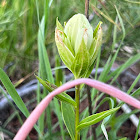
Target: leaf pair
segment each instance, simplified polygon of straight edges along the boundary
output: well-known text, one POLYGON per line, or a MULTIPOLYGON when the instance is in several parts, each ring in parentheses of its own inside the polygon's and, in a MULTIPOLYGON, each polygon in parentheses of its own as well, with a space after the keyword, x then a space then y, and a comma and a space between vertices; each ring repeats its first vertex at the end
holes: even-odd
MULTIPOLYGON (((66 103, 70 104, 75 108, 76 107, 76 103, 70 96, 63 92, 63 93, 60 94, 55 96, 55 97, 61 101, 65 102, 66 103)), ((57 86, 54 86, 56 85, 50 83, 49 81, 45 81, 40 78, 41 77, 36 76, 36 77, 41 84, 50 92, 51 92, 57 88, 57 86)))

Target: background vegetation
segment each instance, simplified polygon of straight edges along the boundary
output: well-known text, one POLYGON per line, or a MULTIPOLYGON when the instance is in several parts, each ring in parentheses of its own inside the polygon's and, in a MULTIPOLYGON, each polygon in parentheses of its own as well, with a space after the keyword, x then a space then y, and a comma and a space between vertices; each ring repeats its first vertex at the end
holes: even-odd
MULTIPOLYGON (((8 75, 16 87, 21 84, 26 83, 35 78, 33 74, 39 71, 38 74, 44 80, 48 79, 51 83, 55 83, 57 86, 66 81, 65 76, 69 74, 69 71, 65 70, 61 70, 66 67, 59 67, 63 65, 60 61, 54 39, 54 35, 56 18, 57 16, 62 24, 66 21, 73 15, 76 13, 85 13, 85 0, 28 0, 24 1, 10 0, 1 0, 0 5, 0 66, 8 75), (58 68, 60 69, 55 71, 55 78, 52 78, 50 66, 52 69, 58 68)), ((96 73, 91 77, 101 81, 110 83, 129 93, 136 91, 139 93, 139 89, 136 86, 139 80, 140 62, 139 64, 140 57, 139 53, 140 53, 140 1, 118 0, 90 0, 89 11, 89 15, 90 22, 93 28, 94 29, 99 21, 103 21, 103 42, 100 55, 98 57, 96 65, 96 73), (118 78, 120 74, 132 66, 134 66, 131 70, 135 76, 130 85, 128 84, 124 86, 118 78), (98 75, 97 73, 98 69, 103 67, 105 69, 98 75), (116 70, 112 72, 111 68, 116 70), (134 80, 134 84, 132 84, 134 80)), ((49 138, 56 139, 58 136, 64 139, 69 139, 68 134, 63 126, 60 110, 58 102, 54 100, 48 109, 46 114, 54 112, 52 115, 47 115, 47 122, 45 121, 45 114, 41 117, 39 125, 41 132, 44 136, 43 139, 49 138), (51 118, 58 118, 58 124, 56 121, 52 122, 51 118), (41 123, 43 119, 47 127, 41 123), (55 128, 60 125, 60 128, 55 128)), ((108 123, 109 136, 117 139, 125 136, 122 132, 121 136, 117 136, 119 130, 123 123, 128 119, 130 115, 139 111, 135 110, 127 115, 122 113, 119 117, 114 117, 114 119, 108 123), (109 129, 112 128, 112 131, 109 129)), ((7 135, 11 140, 16 132, 9 132, 12 130, 8 126, 17 115, 18 110, 14 106, 11 114, 16 111, 15 115, 5 118, 1 122, 0 131, 7 135)), ((103 95, 94 90, 91 90, 93 102, 91 107, 95 108, 99 106, 96 106, 103 97, 103 95), (101 94, 102 96, 96 96, 101 94)), ((34 100, 25 102, 30 105, 32 101, 38 103, 48 93, 45 89, 41 95, 40 93, 39 86, 36 94, 36 91, 33 96, 34 100)), ((96 130, 98 139, 105 139, 101 131, 100 126, 96 130)), ((112 101, 117 104, 116 100, 110 98, 108 101, 107 97, 102 103, 112 101)), ((89 136, 88 129, 83 133, 82 138, 89 136)), ((86 106, 83 110, 84 117, 88 114, 86 106)), ((87 97, 84 93, 80 99, 84 101, 87 97)), ((134 139, 134 134, 132 137, 128 135, 128 139, 134 139)), ((22 123, 21 119, 18 113, 18 119, 22 123)), ((92 139, 92 135, 90 135, 89 139, 92 139)), ((1 91, 0 95, 3 97, 1 91)), ((37 139, 33 137, 30 139, 37 139)))

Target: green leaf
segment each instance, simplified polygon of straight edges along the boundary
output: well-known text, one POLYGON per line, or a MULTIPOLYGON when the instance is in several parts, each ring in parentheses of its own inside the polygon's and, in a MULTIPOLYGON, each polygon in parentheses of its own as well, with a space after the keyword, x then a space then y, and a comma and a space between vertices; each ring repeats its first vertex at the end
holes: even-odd
MULTIPOLYGON (((55 96, 56 98, 63 102, 68 103, 75 107, 76 107, 76 103, 70 96, 63 92, 63 93, 60 94, 55 96)), ((56 90, 57 86, 53 84, 52 85, 49 81, 45 81, 40 78, 41 77, 36 76, 36 77, 41 84, 50 92, 52 92, 55 88, 56 90)))
MULTIPOLYGON (((30 113, 29 112, 20 96, 18 94, 15 88, 11 82, 9 78, 4 71, 0 68, 0 79, 2 82, 7 91, 12 98, 14 102, 23 114, 27 117, 28 117, 30 113)), ((39 128, 35 125, 34 127, 40 136, 42 136, 42 134, 40 132, 39 128)))
POLYGON ((82 41, 78 51, 75 58, 73 63, 72 66, 72 71, 75 77, 75 78, 79 78, 84 76, 85 75, 87 70, 89 66, 89 54, 87 48, 83 39, 82 40, 82 41))
MULTIPOLYGON (((110 114, 109 116, 108 116, 105 118, 103 120, 101 124, 101 128, 103 132, 106 139, 106 140, 110 140, 108 138, 108 134, 106 129, 105 126, 108 122, 111 116, 110 114)), ((110 107, 113 108, 114 106, 114 100, 112 98, 108 97, 104 98, 99 104, 100 105, 104 103, 104 102, 109 100, 110 104, 110 107)), ((97 108, 96 107, 96 109, 97 109, 97 108)))
MULTIPOLYGON (((53 83, 54 81, 52 74, 51 68, 50 65, 49 60, 45 46, 44 41, 45 43, 45 30, 46 28, 44 27, 48 25, 45 25, 45 16, 43 16, 41 20, 41 23, 39 24, 38 37, 38 48, 39 64, 39 76, 40 76, 44 79, 42 80, 49 79, 49 81, 53 83)), ((50 114, 51 110, 50 105, 49 105, 46 110, 47 114, 47 120, 48 132, 50 136, 52 135, 51 131, 52 127, 51 120, 51 116, 50 114)), ((43 133, 45 125, 44 124, 45 112, 43 112, 43 113, 40 117, 38 123, 40 131, 43 133)), ((41 98, 40 88, 38 85, 37 96, 37 103, 41 102, 39 101, 48 94, 45 88, 43 91, 42 97, 41 98)))
POLYGON ((74 61, 74 57, 72 53, 69 49, 65 44, 57 43, 56 43, 58 50, 60 56, 64 64, 71 70, 71 66, 73 61, 74 61))
POLYGON ((65 35, 63 40, 65 45, 66 45, 72 54, 74 57, 75 55, 74 48, 73 47, 69 38, 69 37, 64 34, 65 35))
POLYGON ((91 46, 89 51, 91 54, 90 53, 90 57, 91 61, 90 59, 91 64, 94 62, 99 52, 102 42, 102 35, 103 33, 102 32, 101 23, 97 24, 99 25, 97 32, 97 35, 94 37, 93 42, 91 46), (93 48, 94 48, 94 50, 90 49, 93 48), (95 42, 94 40, 95 38, 95 42))
POLYGON ((131 96, 135 96, 140 94, 140 87, 132 93, 131 96))
POLYGON ((117 107, 106 111, 104 111, 100 113, 95 114, 87 117, 81 121, 79 125, 77 127, 78 132, 79 131, 84 128, 89 127, 91 125, 95 124, 99 122, 105 118, 113 113, 119 109, 121 107, 117 107))
POLYGON ((91 75, 91 70, 92 70, 95 63, 95 61, 99 53, 102 41, 102 31, 101 27, 100 27, 102 23, 100 22, 97 26, 94 32, 96 34, 94 35, 93 33, 93 36, 95 36, 91 45, 90 50, 89 48, 90 62, 89 67, 87 71, 86 77, 89 77, 90 73, 91 75))
POLYGON ((128 90, 127 93, 130 94, 130 93, 133 89, 140 79, 140 72, 138 75, 128 90))
POLYGON ((139 117, 139 121, 136 131, 135 136, 135 140, 138 140, 139 133, 140 127, 140 119, 139 117))
POLYGON ((86 75, 83 77, 87 77, 87 79, 90 75, 93 69, 96 62, 95 60, 92 65, 91 65, 87 71, 86 75))
POLYGON ((105 127, 105 125, 108 121, 110 119, 110 115, 108 116, 104 119, 103 120, 101 124, 101 128, 103 132, 106 139, 107 140, 109 140, 108 137, 107 131, 105 127))
POLYGON ((51 83, 54 83, 53 74, 52 76, 51 67, 49 61, 48 54, 47 54, 44 42, 45 39, 44 38, 45 34, 44 36, 45 24, 44 26, 45 21, 44 23, 45 18, 43 17, 41 21, 41 23, 39 27, 38 38, 38 48, 39 58, 39 62, 40 66, 39 64, 39 69, 41 76, 43 79, 44 81, 47 77, 51 83))
POLYGON ((123 137, 125 138, 118 139, 121 140, 127 140, 127 137, 123 137))
MULTIPOLYGON (((72 140, 75 140, 75 113, 73 107, 69 104, 64 103, 66 102, 61 102, 62 114, 64 122, 69 133, 72 140)), ((67 96, 66 94, 67 98, 69 98, 68 94, 67 96)))
POLYGON ((74 56, 72 52, 71 53, 71 49, 68 49, 72 47, 70 46, 66 46, 70 44, 68 43, 66 43, 66 45, 64 40, 67 38, 64 32, 61 31, 56 28, 55 31, 55 40, 58 50, 60 56, 65 65, 71 70, 71 66, 73 61, 74 61, 74 56))
POLYGON ((56 21, 56 23, 57 29, 62 31, 63 33, 64 31, 64 29, 60 22, 59 21, 57 16, 56 21))
POLYGON ((98 37, 98 33, 99 29, 101 26, 102 22, 100 21, 96 27, 93 33, 93 38, 96 37, 98 37))
POLYGON ((11 82, 9 78, 1 68, 0 69, 0 79, 5 87, 7 91, 10 95, 17 106, 26 117, 28 117, 29 116, 29 112, 20 96, 18 94, 15 88, 11 82))
MULTIPOLYGON (((63 26, 62 26, 58 20, 58 18, 56 18, 56 24, 58 31, 59 29, 62 36, 62 41, 67 47, 73 55, 74 56, 75 52, 74 54, 74 50, 72 46, 68 36, 65 34, 63 26)), ((60 34, 57 34, 57 30, 56 33, 56 35, 58 35, 60 34)))
MULTIPOLYGON (((97 41, 94 37, 93 40, 89 50, 90 60, 92 58, 95 53, 97 49, 95 46, 96 46, 97 41)), ((99 45, 99 47, 100 47, 100 46, 99 45)))
POLYGON ((120 22, 122 29, 123 32, 122 36, 122 40, 124 40, 126 33, 125 34, 125 29, 124 25, 123 20, 121 17, 117 8, 115 4, 115 8, 120 22))
POLYGON ((64 135, 65 131, 64 133, 65 129, 64 131, 64 125, 62 117, 61 108, 61 107, 57 99, 55 97, 54 100, 56 100, 54 103, 56 110, 55 109, 58 119, 59 119, 59 123, 62 125, 60 125, 61 131, 61 136, 63 140, 65 140, 65 133, 64 135))

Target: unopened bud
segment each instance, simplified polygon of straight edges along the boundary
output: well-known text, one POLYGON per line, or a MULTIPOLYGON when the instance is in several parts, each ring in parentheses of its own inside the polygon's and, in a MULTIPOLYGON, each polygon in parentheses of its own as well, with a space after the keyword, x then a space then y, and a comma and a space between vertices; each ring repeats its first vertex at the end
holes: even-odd
POLYGON ((87 77, 90 75, 91 71, 93 68, 93 64, 97 56, 99 49, 101 45, 102 39, 102 31, 101 26, 102 22, 99 22, 99 23, 93 32, 92 28, 89 22, 85 16, 81 14, 75 14, 66 24, 64 29, 57 19, 56 24, 57 26, 55 30, 55 39, 58 50, 59 53, 62 60, 67 67, 71 70, 75 77, 76 78, 87 77))

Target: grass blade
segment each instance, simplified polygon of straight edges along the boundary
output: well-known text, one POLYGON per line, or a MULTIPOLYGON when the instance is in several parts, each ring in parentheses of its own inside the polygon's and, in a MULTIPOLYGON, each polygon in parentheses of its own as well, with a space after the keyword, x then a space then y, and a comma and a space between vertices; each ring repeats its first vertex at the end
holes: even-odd
POLYGON ((139 120, 138 126, 136 131, 135 138, 134 140, 138 140, 138 138, 140 127, 140 117, 139 120))
POLYGON ((136 85, 140 78, 140 74, 139 74, 134 81, 128 90, 127 93, 130 94, 130 93, 133 89, 135 85, 136 85))
POLYGON ((10 95, 17 106, 26 117, 28 117, 29 113, 29 112, 20 96, 18 94, 15 88, 11 82, 9 78, 1 68, 0 69, 0 79, 5 87, 7 91, 10 95))

